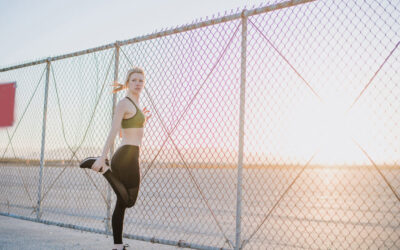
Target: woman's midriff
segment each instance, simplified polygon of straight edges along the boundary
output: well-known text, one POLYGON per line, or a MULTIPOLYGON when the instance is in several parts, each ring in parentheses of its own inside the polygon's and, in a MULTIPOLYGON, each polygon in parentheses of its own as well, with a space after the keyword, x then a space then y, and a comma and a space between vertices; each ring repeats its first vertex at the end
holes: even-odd
POLYGON ((126 144, 133 145, 141 146, 144 133, 144 128, 125 128, 127 129, 122 129, 122 139, 120 147, 126 144))

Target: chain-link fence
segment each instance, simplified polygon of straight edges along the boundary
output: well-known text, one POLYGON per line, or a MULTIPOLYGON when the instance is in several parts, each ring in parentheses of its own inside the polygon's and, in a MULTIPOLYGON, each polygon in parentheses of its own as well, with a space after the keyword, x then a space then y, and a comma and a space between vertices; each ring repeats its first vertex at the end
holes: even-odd
MULTIPOLYGON (((270 5, 223 16, 97 48, 26 64, 0 69, 0 81, 17 81, 15 126, 0 130, 0 214, 56 225, 107 234, 111 233, 110 220, 116 197, 103 177, 93 171, 79 169, 78 162, 86 157, 100 155, 109 130, 116 101, 123 97, 124 93, 111 94, 111 82, 124 79, 127 70, 133 66, 142 66, 146 72, 147 83, 142 94, 140 106, 150 109, 153 115, 146 126, 140 157, 141 183, 138 200, 135 206, 127 210, 124 222, 124 237, 200 249, 284 249, 288 248, 327 249, 400 249, 400 52, 400 1, 299 1, 277 2, 270 5)), ((110 156, 121 142, 117 139, 110 156)))

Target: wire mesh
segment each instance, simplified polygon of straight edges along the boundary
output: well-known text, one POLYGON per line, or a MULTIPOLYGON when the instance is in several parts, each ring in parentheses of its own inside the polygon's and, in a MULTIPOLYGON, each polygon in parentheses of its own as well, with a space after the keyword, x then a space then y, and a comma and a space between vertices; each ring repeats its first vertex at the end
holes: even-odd
POLYGON ((79 161, 89 156, 97 156, 101 151, 104 140, 110 128, 112 107, 112 97, 109 86, 113 79, 114 55, 114 49, 107 50, 56 61, 51 64, 48 110, 49 123, 47 123, 46 134, 45 157, 47 161, 45 165, 43 177, 42 206, 43 214, 41 218, 45 220, 54 221, 99 229, 103 229, 107 207, 106 190, 107 185, 101 176, 96 175, 90 171, 83 171, 77 167, 79 161))
POLYGON ((0 168, 0 190, 0 210, 7 213, 12 213, 29 217, 36 217, 35 210, 37 202, 38 180, 38 168, 40 161, 42 130, 43 106, 45 79, 45 65, 36 65, 36 66, 0 73, 1 82, 10 79, 16 79, 18 92, 15 98, 15 121, 13 126, 2 129, 0 133, 0 151, 1 155, 0 168))
POLYGON ((399 181, 398 126, 399 116, 398 110, 399 52, 396 47, 400 40, 399 5, 390 1, 318 1, 313 3, 248 17, 248 50, 246 105, 245 167, 243 181, 243 245, 245 249, 274 248, 338 249, 399 248, 400 213, 398 194, 400 190, 399 181))
POLYGON ((240 65, 236 63, 240 58, 240 22, 236 21, 203 28, 121 47, 120 60, 121 77, 130 67, 141 65, 146 69, 147 81, 141 100, 142 106, 153 110, 153 118, 145 133, 155 137, 145 137, 142 147, 141 160, 142 177, 141 182, 141 195, 137 204, 128 213, 132 223, 124 227, 130 232, 153 237, 155 232, 162 238, 190 241, 199 244, 207 242, 207 245, 232 248, 235 229, 235 194, 229 191, 235 189, 236 170, 234 166, 237 156, 234 151, 237 146, 236 138, 229 135, 236 133, 238 116, 237 112, 240 65), (225 202, 219 203, 222 198, 225 202))
MULTIPOLYGON (((319 0, 278 2, 265 12, 241 12, 249 17, 205 22, 195 27, 177 28, 171 31, 115 44, 119 49, 108 46, 51 60, 48 72, 44 63, 0 70, 0 81, 17 81, 16 124, 0 131, 1 160, 0 165, 0 213, 43 222, 109 234, 111 214, 116 198, 102 176, 92 171, 79 169, 77 163, 85 157, 100 155, 110 128, 114 103, 110 85, 117 75, 121 83, 132 66, 142 66, 146 72, 146 84, 140 98, 140 108, 146 107, 152 111, 152 118, 146 125, 140 156, 141 185, 138 199, 134 207, 125 211, 124 232, 126 237, 194 248, 267 249, 307 248, 332 249, 400 248, 400 177, 399 173, 400 69, 400 9, 397 1, 337 1, 319 0), (46 72, 49 76, 45 134, 43 175, 40 183, 39 174, 46 72), (240 103, 244 102, 244 126, 242 184, 238 186, 240 103), (246 35, 245 88, 241 88, 241 42, 246 35), (247 31, 242 35, 242 20, 246 21, 247 31), (237 219, 237 204, 243 209, 237 219), (235 243, 239 232, 239 246, 235 243), (237 197, 238 187, 242 195, 237 197)), ((119 100, 126 94, 122 90, 115 98, 119 100)), ((120 138, 116 138, 115 151, 120 144, 120 138)))

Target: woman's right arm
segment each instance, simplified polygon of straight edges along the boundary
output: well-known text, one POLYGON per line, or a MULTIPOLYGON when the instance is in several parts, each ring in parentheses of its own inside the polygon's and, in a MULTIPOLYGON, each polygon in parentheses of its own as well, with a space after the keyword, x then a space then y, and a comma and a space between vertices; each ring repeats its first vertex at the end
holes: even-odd
POLYGON ((110 148, 115 139, 115 137, 119 131, 121 127, 121 123, 123 118, 124 112, 124 102, 120 101, 116 106, 111 128, 102 153, 101 158, 106 159, 110 148))
POLYGON ((108 135, 106 142, 103 149, 102 155, 97 159, 92 168, 96 170, 105 165, 105 160, 112 144, 113 142, 114 144, 115 137, 121 127, 121 124, 125 110, 125 103, 121 100, 116 106, 115 111, 112 122, 111 128, 108 135))

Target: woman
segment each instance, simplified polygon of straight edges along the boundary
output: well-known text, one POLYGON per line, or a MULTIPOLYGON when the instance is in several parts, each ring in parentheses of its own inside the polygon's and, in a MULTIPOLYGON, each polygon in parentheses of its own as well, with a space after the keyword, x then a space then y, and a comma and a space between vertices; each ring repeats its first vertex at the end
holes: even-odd
POLYGON ((119 86, 112 91, 115 93, 126 88, 127 92, 125 98, 121 99, 116 106, 111 128, 102 153, 101 157, 88 157, 80 163, 80 168, 90 168, 102 174, 110 184, 116 194, 117 199, 114 211, 112 217, 112 224, 114 244, 114 250, 126 249, 126 245, 122 245, 122 232, 125 209, 131 207, 135 204, 138 194, 140 181, 139 160, 140 147, 144 133, 144 126, 147 120, 151 115, 144 116, 150 111, 144 108, 142 112, 139 108, 139 102, 140 94, 144 87, 145 83, 145 75, 143 69, 136 67, 127 72, 126 80, 124 85, 117 83, 112 86, 119 86), (108 165, 107 155, 114 140, 116 135, 121 128, 121 132, 122 139, 121 144, 112 156, 111 163, 111 169, 108 165))

